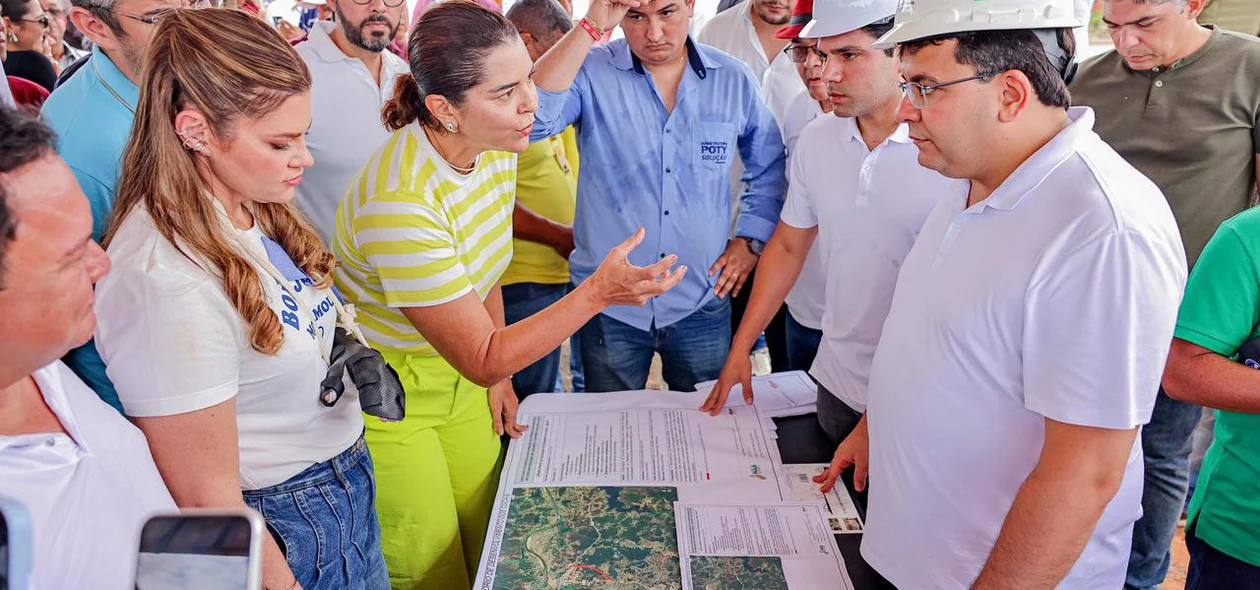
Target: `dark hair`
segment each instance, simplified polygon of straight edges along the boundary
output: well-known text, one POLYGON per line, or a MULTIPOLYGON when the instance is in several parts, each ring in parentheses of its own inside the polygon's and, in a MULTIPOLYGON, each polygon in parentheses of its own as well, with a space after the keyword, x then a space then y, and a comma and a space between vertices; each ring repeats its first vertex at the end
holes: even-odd
POLYGON ((32 2, 39 4, 38 0, 0 0, 0 8, 5 16, 15 21, 26 19, 30 13, 28 9, 32 2))
MULTIPOLYGON (((877 41, 891 30, 894 24, 894 16, 890 16, 870 24, 860 29, 874 37, 877 41)), ((893 47, 883 50, 886 56, 892 57, 894 53, 893 47)))
POLYGON ((529 34, 538 39, 557 33, 564 34, 570 31, 573 25, 569 16, 561 5, 555 0, 518 0, 506 13, 507 18, 514 24, 518 31, 529 34))
POLYGON ((424 104, 427 95, 441 95, 457 106, 464 101, 467 92, 481 82, 484 75, 485 59, 491 51, 506 42, 519 39, 517 30, 504 15, 489 10, 469 0, 450 0, 427 10, 415 24, 408 45, 410 74, 404 74, 397 80, 394 95, 383 109, 382 118, 387 128, 394 132, 416 121, 441 132, 441 125, 424 104))
POLYGON ((56 153, 57 136, 45 125, 37 119, 16 109, 0 106, 0 291, 4 288, 4 262, 8 243, 15 238, 17 222, 9 205, 6 175, 48 155, 56 153))
MULTIPOLYGON (((898 49, 904 54, 913 55, 928 45, 938 45, 949 39, 959 40, 953 56, 959 64, 972 65, 978 75, 997 75, 1007 71, 1016 70, 1023 72, 1029 79, 1041 103, 1047 106, 1067 109, 1070 105, 1070 97, 1064 77, 1058 66, 1052 64, 1041 41, 1033 30, 1021 29, 1015 30, 976 31, 941 35, 901 44, 898 49)), ((1070 29, 1053 29, 1059 46, 1070 61, 1075 51, 1075 41, 1070 29)))

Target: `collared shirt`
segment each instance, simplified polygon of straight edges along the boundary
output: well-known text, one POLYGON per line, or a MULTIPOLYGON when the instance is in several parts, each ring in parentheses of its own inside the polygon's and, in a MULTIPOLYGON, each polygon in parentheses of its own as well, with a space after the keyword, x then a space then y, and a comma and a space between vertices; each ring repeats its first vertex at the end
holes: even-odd
POLYGON ((589 278, 611 249, 643 227, 647 231, 644 243, 629 256, 630 263, 646 267, 673 253, 690 269, 681 285, 641 307, 611 307, 604 313, 641 330, 671 325, 694 312, 712 298, 718 276, 708 277, 708 270, 723 253, 731 233, 730 169, 737 156, 744 161, 746 188, 741 200, 734 235, 768 242, 778 219, 785 189, 785 154, 779 131, 746 65, 719 51, 689 41, 689 66, 680 80, 674 112, 667 111, 652 80, 623 39, 592 49, 569 91, 555 94, 541 90, 533 141, 559 134, 576 122, 582 159, 575 224, 576 249, 569 260, 575 284, 589 278))
POLYGON ((770 63, 761 80, 762 88, 766 103, 782 126, 785 122, 784 118, 790 103, 802 92, 807 92, 807 88, 798 71, 796 64, 780 52, 779 56, 770 63))
POLYGON ((729 10, 721 12, 712 17, 696 37, 698 42, 721 50, 743 62, 751 69, 755 80, 761 81, 772 61, 782 58, 788 61, 784 55, 767 56, 760 41, 752 21, 751 0, 744 0, 729 10))
POLYGON ((44 400, 66 432, 0 436, 0 494, 21 502, 30 513, 35 534, 32 590, 56 590, 74 588, 134 588, 134 573, 140 532, 146 518, 154 512, 172 512, 177 509, 154 463, 145 436, 125 418, 98 399, 64 364, 57 361, 32 374, 44 400))
POLYGON ((902 125, 873 151, 869 150, 854 119, 829 115, 808 124, 791 158, 788 200, 783 211, 783 222, 799 229, 818 227, 818 269, 804 268, 801 278, 811 291, 799 294, 800 280, 792 293, 797 295, 792 315, 800 322, 802 315, 820 325, 824 335, 810 373, 830 392, 857 412, 865 411, 870 366, 892 298, 900 267, 928 215, 954 182, 918 164, 918 150, 909 137, 908 126, 902 125), (815 298, 821 298, 823 305, 813 308, 815 298), (808 317, 811 310, 821 316, 808 317))
POLYGON ((384 104, 392 97, 397 76, 409 72, 408 63, 392 53, 383 50, 379 87, 363 61, 342 53, 330 36, 340 24, 333 22, 315 22, 308 39, 295 47, 310 71, 312 82, 312 125, 306 139, 315 164, 306 171, 303 182, 297 189, 295 204, 316 228, 326 243, 331 243, 335 230, 336 211, 351 181, 373 154, 392 135, 382 124, 381 114, 384 104))
MULTIPOLYGON (((826 298, 825 287, 827 272, 820 240, 816 240, 809 252, 796 282, 785 299, 789 312, 798 323, 814 330, 821 330, 826 298)), ((824 114, 818 102, 810 97, 807 90, 801 90, 797 97, 777 115, 789 158, 789 179, 788 200, 792 197, 792 162, 796 143, 805 127, 812 121, 824 114)), ((790 206, 785 201, 784 214, 790 206)), ((771 104, 770 108, 774 113, 775 105, 771 104)))
MULTIPOLYGON (((518 159, 516 194, 517 203, 544 218, 567 226, 573 223, 576 205, 577 181, 577 170, 574 164, 578 158, 578 152, 568 150, 577 132, 571 127, 561 135, 533 143, 518 159)), ((548 245, 513 237, 513 258, 502 278, 503 285, 530 283, 553 285, 570 283, 569 262, 548 245)))
MULTIPOLYGON (((967 208, 969 182, 958 182, 929 216, 902 268, 871 370, 867 417, 870 422, 870 504, 862 554, 871 565, 897 587, 931 590, 971 586, 989 557, 1016 496, 1043 451, 1046 419, 1071 425, 1120 430, 1133 429, 1149 421, 1170 344, 1186 274, 1184 252, 1172 213, 1156 187, 1092 132, 1094 117, 1090 110, 1076 107, 1068 112, 1072 122, 1010 175, 988 199, 967 208)), ((1117 588, 1125 582, 1133 523, 1140 517, 1143 471, 1140 441, 1134 441, 1119 491, 1104 510, 1079 559, 1058 587, 1063 590, 1117 588)))
POLYGON ((58 65, 63 69, 69 66, 79 59, 91 53, 73 46, 67 41, 63 40, 62 44, 63 48, 63 57, 58 61, 58 65))
POLYGON ((1133 71, 1114 50, 1084 62, 1070 89, 1073 103, 1093 108, 1099 115, 1096 132, 1132 165, 1156 183, 1167 198, 1178 221, 1192 266, 1220 224, 1250 206, 1256 183, 1256 159, 1260 152, 1260 68, 1260 39, 1215 28, 1203 47, 1175 64, 1146 71, 1133 71))
MULTIPOLYGON (((129 141, 139 95, 139 88, 120 71, 110 57, 97 47, 85 65, 52 93, 43 108, 41 116, 59 137, 58 151, 76 177, 90 204, 94 221, 93 238, 99 242, 106 231, 114 206, 115 192, 121 174, 122 158, 129 141)), ((65 359, 68 365, 103 399, 121 411, 122 407, 112 385, 106 376, 105 367, 93 344, 90 343, 71 352, 65 359)))
MULTIPOLYGON (((1238 362, 1255 359, 1253 353, 1242 355, 1241 351, 1260 336, 1260 261, 1260 208, 1252 208, 1225 222, 1208 244, 1190 276, 1177 322, 1176 337, 1238 362)), ((1260 540, 1255 533, 1260 527, 1260 495, 1255 492, 1260 473, 1260 415, 1221 410, 1216 412, 1215 437, 1206 455, 1188 512, 1189 527, 1193 527, 1195 536, 1233 558, 1260 568, 1260 540)))

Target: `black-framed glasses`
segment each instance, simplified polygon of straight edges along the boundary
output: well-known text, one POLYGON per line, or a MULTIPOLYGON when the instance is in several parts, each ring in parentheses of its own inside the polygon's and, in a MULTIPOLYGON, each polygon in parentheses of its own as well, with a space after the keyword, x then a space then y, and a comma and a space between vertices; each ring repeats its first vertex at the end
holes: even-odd
POLYGON ((820 66, 825 66, 827 62, 828 58, 826 53, 818 49, 816 44, 814 45, 790 45, 783 50, 783 53, 787 55, 790 61, 797 64, 806 63, 811 54, 815 55, 820 61, 820 66))
POLYGON ((994 74, 980 74, 966 78, 937 84, 926 85, 914 82, 903 81, 898 84, 903 94, 909 98, 911 105, 918 109, 926 109, 930 103, 928 97, 937 90, 943 88, 972 81, 978 81, 986 82, 993 78, 994 74))
MULTIPOLYGON (((403 5, 406 0, 382 0, 385 6, 391 8, 395 8, 403 5)), ((365 6, 373 3, 375 0, 353 0, 355 4, 365 6)))
POLYGON ((39 23, 43 28, 48 29, 50 26, 51 22, 47 14, 43 14, 37 19, 12 19, 20 22, 39 23))

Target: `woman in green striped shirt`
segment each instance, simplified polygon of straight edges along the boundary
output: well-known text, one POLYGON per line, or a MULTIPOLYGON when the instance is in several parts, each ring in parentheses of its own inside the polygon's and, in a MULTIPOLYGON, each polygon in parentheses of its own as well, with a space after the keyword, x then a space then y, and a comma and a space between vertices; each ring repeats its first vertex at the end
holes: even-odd
POLYGON ((643 230, 612 251, 594 276, 555 305, 529 319, 506 328, 499 280, 511 257, 511 221, 515 195, 516 155, 526 149, 538 101, 530 58, 514 27, 503 16, 464 0, 453 0, 429 10, 418 22, 409 42, 411 76, 401 78, 383 116, 394 133, 351 185, 338 213, 334 252, 339 260, 335 280, 342 293, 356 304, 364 333, 398 372, 407 390, 407 417, 401 424, 368 420, 367 437, 375 461, 384 551, 395 588, 469 588, 476 570, 498 478, 503 433, 519 438, 527 428, 516 422, 517 401, 509 377, 549 353, 608 305, 641 305, 678 284, 687 268, 672 269, 677 260, 673 255, 646 269, 629 265, 625 256, 643 240, 643 230))

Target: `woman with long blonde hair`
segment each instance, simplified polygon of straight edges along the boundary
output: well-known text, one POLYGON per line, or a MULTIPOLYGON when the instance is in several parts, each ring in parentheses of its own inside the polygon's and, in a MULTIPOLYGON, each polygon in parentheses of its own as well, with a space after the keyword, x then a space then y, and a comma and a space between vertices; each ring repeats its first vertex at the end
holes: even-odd
POLYGON ((375 483, 372 463, 362 436, 364 421, 354 394, 329 407, 320 396, 337 315, 332 289, 333 256, 289 202, 312 159, 303 138, 311 123, 310 76, 301 59, 272 28, 240 11, 211 9, 169 13, 160 21, 147 55, 131 142, 125 156, 115 213, 104 241, 115 271, 97 285, 98 346, 126 412, 147 436, 156 464, 180 507, 253 508, 263 515, 273 536, 266 544, 263 579, 267 589, 375 589, 389 586, 374 507, 375 483))

